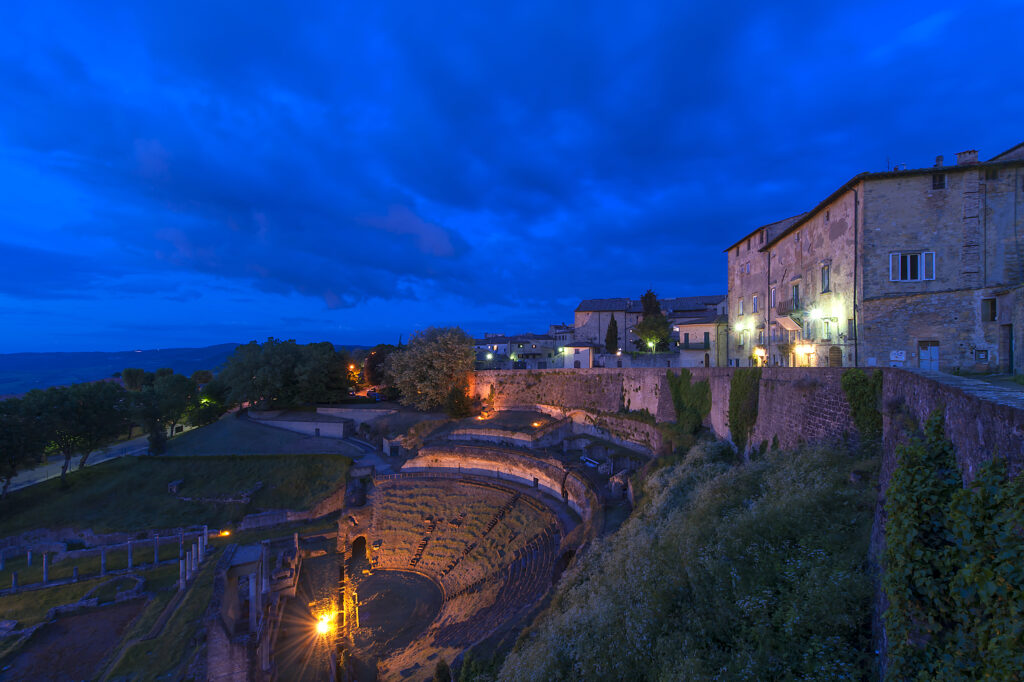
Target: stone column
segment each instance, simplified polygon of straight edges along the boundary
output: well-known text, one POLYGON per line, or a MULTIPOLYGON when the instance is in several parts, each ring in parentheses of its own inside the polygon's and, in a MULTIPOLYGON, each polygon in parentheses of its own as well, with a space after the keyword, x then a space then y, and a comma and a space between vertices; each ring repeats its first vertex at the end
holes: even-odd
POLYGON ((184 559, 179 559, 179 590, 184 590, 186 586, 186 568, 184 559))
POLYGON ((27 553, 27 566, 31 566, 32 564, 32 550, 28 548, 27 553))
POLYGON ((199 564, 198 547, 197 543, 193 543, 191 552, 192 562, 192 568, 194 574, 198 569, 199 564))
POLYGON ((79 580, 79 571, 77 565, 73 567, 73 582, 77 583, 79 580))
POLYGON ((18 575, 17 571, 13 571, 12 574, 12 591, 16 591, 18 587, 18 575))
POLYGON ((183 533, 179 533, 179 560, 184 559, 185 557, 184 542, 183 537, 183 533))
POLYGON ((106 549, 105 547, 101 549, 101 554, 100 575, 102 576, 106 575, 106 549))
POLYGON ((49 554, 43 551, 42 556, 43 582, 45 585, 48 581, 49 565, 49 554))
POLYGON ((130 572, 133 568, 133 546, 131 541, 127 542, 128 556, 127 567, 130 572))
POLYGON ((204 560, 208 550, 209 529, 207 525, 203 525, 202 548, 202 557, 204 560))
POLYGON ((0 553, 0 572, 2 572, 5 568, 5 559, 4 554, 1 550, 0 553))
POLYGON ((249 602, 249 628, 251 633, 255 634, 258 630, 258 617, 260 610, 260 596, 257 589, 258 583, 257 572, 253 572, 249 576, 248 590, 249 602))
POLYGON ((270 591, 270 560, 269 541, 265 539, 262 543, 261 565, 262 579, 261 591, 263 595, 268 595, 270 591))
POLYGON ((191 550, 186 552, 185 565, 185 570, 186 580, 189 581, 193 578, 192 571, 192 561, 191 550))
POLYGON ((154 536, 154 566, 157 566, 159 563, 159 536, 158 534, 154 536))

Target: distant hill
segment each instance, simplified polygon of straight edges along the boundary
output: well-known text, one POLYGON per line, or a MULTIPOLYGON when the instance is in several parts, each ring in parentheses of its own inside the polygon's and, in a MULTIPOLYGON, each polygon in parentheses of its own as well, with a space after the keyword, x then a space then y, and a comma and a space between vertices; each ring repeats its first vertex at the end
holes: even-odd
POLYGON ((200 369, 217 370, 239 344, 229 343, 201 348, 184 348, 107 352, 57 352, 0 354, 0 396, 21 394, 33 389, 103 379, 128 367, 136 367, 151 371, 164 367, 168 367, 181 374, 189 375, 200 369))

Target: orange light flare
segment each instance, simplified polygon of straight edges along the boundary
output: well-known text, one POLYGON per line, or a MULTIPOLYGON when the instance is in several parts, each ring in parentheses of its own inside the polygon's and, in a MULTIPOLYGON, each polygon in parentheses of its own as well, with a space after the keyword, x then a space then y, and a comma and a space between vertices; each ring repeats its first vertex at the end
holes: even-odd
POLYGON ((331 612, 320 615, 315 624, 316 633, 321 636, 325 636, 331 633, 335 627, 336 617, 337 617, 335 613, 331 612))
POLYGON ((222 529, 224 530, 219 531, 219 536, 223 537, 227 537, 231 535, 231 531, 227 529, 222 529))
POLYGON ((532 425, 534 428, 538 428, 541 426, 541 422, 537 421, 536 421, 532 423, 532 425))

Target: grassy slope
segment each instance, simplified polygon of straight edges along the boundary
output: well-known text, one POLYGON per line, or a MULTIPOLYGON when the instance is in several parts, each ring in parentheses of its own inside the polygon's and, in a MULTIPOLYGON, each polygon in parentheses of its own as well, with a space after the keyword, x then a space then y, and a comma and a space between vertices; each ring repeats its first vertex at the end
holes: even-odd
POLYGON ((647 499, 620 530, 598 542, 561 583, 549 609, 526 631, 503 665, 501 679, 690 679, 864 679, 870 675, 870 616, 871 582, 865 567, 875 493, 872 474, 861 482, 850 482, 852 469, 873 471, 875 465, 827 448, 769 455, 760 461, 740 466, 730 464, 713 446, 697 445, 681 463, 658 471, 646 482, 647 499))
POLYGON ((42 527, 56 528, 69 527, 90 528, 96 531, 132 531, 192 524, 230 525, 246 514, 265 509, 285 508, 304 509, 323 497, 344 480, 352 460, 341 455, 306 455, 301 457, 251 456, 227 457, 130 457, 111 461, 69 474, 69 489, 61 489, 59 480, 48 481, 13 493, 0 506, 0 537, 42 527), (207 498, 233 495, 252 489, 258 481, 264 484, 248 504, 182 501, 167 492, 167 484, 175 480, 185 480, 179 494, 207 498))

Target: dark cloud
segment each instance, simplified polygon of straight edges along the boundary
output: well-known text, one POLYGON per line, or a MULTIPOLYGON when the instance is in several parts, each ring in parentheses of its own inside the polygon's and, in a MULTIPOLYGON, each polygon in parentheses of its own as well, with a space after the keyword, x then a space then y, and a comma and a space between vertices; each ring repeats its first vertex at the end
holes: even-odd
MULTIPOLYGON (((487 326, 489 318, 534 328, 571 316, 564 301, 593 296, 635 295, 650 286, 666 295, 724 291, 724 247, 755 227, 807 209, 854 173, 898 162, 919 165, 970 146, 993 152, 1019 141, 1024 84, 1015 49, 1024 10, 1016 3, 992 3, 982 11, 931 3, 882 4, 532 3, 301 3, 135 3, 98 12, 89 5, 54 2, 0 8, 0 88, 15 106, 0 107, 0 161, 0 181, 20 167, 52 182, 52 214, 14 196, 0 208, 0 239, 15 245, 0 252, 0 264, 11 268, 0 292, 16 298, 110 298, 146 295, 208 312, 263 301, 269 306, 296 296, 316 301, 326 320, 357 313, 343 328, 391 331, 420 321, 487 326), (32 226, 62 222, 63 232, 32 226)), ((300 317, 281 309, 269 316, 285 327, 300 317)), ((262 322, 240 319, 235 323, 263 330, 262 322)))

